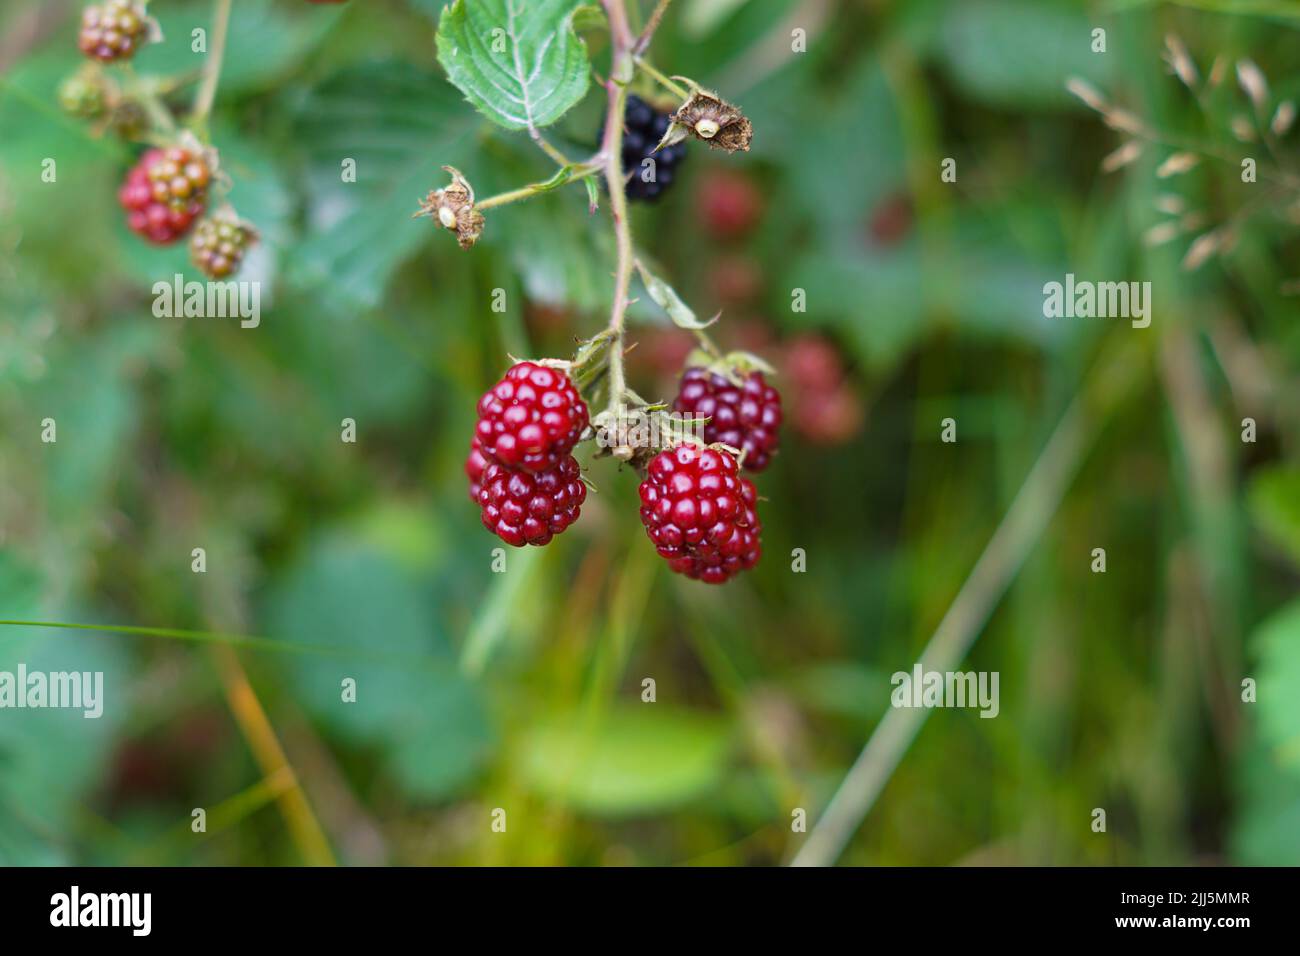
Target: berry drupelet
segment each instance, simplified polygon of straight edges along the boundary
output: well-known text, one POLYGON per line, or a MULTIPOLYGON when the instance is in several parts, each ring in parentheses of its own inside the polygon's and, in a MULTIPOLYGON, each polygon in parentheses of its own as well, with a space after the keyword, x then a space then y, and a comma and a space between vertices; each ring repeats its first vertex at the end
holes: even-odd
POLYGON ((675 411, 710 418, 704 427, 703 439, 709 443, 719 442, 744 451, 743 465, 747 471, 760 472, 766 468, 778 446, 778 429, 782 420, 780 393, 766 382, 761 372, 751 371, 738 386, 722 375, 695 366, 684 371, 674 406, 675 411))
POLYGON ((673 571, 709 583, 721 583, 756 564, 761 556, 760 525, 756 513, 756 490, 751 482, 739 476, 736 460, 724 451, 684 445, 658 453, 648 466, 646 479, 640 484, 641 519, 659 554, 667 560, 673 571))
POLYGON ((499 382, 482 397, 478 405, 477 438, 481 452, 487 460, 533 472, 552 470, 572 451, 589 422, 589 413, 576 388, 564 372, 526 361, 515 364, 499 382))
POLYGON ((669 127, 669 114, 659 112, 635 95, 629 95, 625 112, 625 126, 621 155, 624 172, 629 176, 626 186, 626 195, 629 200, 654 202, 671 186, 680 165, 686 157, 686 146, 684 142, 653 152, 669 127), (653 166, 642 166, 647 157, 653 159, 653 166))

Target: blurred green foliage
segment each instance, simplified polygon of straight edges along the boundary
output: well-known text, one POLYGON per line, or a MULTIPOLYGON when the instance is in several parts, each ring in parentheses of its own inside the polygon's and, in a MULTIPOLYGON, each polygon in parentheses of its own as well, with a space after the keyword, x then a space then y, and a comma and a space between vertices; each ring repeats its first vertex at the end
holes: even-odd
MULTIPOLYGON (((295 864, 311 857, 251 713, 264 712, 338 861, 464 864, 769 864, 788 860, 806 837, 789 826, 796 806, 815 820, 888 705, 891 672, 911 669, 1075 394, 1107 396, 1068 492, 963 666, 1001 672, 1001 718, 943 710, 932 714, 842 858, 852 864, 1300 862, 1300 461, 1295 300, 1283 294, 1299 249, 1286 189, 1255 211, 1231 162, 1158 180, 1162 148, 1107 176, 1098 163, 1123 140, 1064 90, 1079 75, 1142 118, 1212 150, 1259 151, 1224 134, 1244 103, 1232 77, 1198 103, 1160 61, 1166 33, 1182 37, 1206 76, 1215 57, 1258 62, 1279 101, 1296 95, 1300 19, 1291 3, 1082 4, 1049 0, 678 0, 654 43, 654 60, 739 102, 756 126, 753 152, 729 158, 696 148, 664 204, 635 213, 636 240, 700 316, 725 307, 719 337, 782 363, 790 342, 814 332, 837 344, 867 419, 852 440, 828 448, 787 426, 777 463, 759 479, 766 557, 756 571, 718 590, 667 574, 639 527, 634 475, 597 460, 582 521, 543 551, 509 552, 501 575, 461 475, 477 398, 513 356, 564 355, 606 320, 613 258, 607 210, 590 215, 580 186, 496 210, 472 253, 410 214, 453 164, 485 195, 549 176, 548 160, 523 137, 490 129, 437 70, 433 47, 440 0, 378 0, 320 7, 295 0, 237 0, 211 129, 238 209, 263 235, 242 276, 263 283, 262 324, 154 318, 149 286, 186 268, 185 250, 148 248, 127 231, 114 192, 136 150, 58 113, 56 88, 78 65, 75 4, 16 1, 0 19, 0 619, 173 628, 156 635, 0 626, 0 668, 104 670, 108 699, 102 720, 62 711, 0 711, 0 862, 295 864), (1042 319, 1042 285, 1066 274, 1154 282, 1154 324, 1042 319), (1179 267, 1191 235, 1151 249, 1141 241, 1170 193, 1214 222, 1240 217, 1238 246, 1192 273, 1179 267), (758 186, 765 212, 752 234, 722 240, 708 230, 706 190, 724 169, 758 186), (718 293, 718 271, 736 260, 758 268, 762 288, 738 305, 718 293), (1136 353, 1141 372, 1129 387, 1107 378, 1117 346, 1136 353), (191 808, 210 810, 208 833, 190 832, 191 808), (956 445, 938 441, 944 417, 960 422, 956 445), (790 54, 791 28, 808 30, 808 52, 790 54), (339 442, 341 419, 357 420, 358 444, 339 442), (1092 808, 1108 808, 1108 833, 1090 831, 1092 808), (1089 571, 1093 547, 1108 551, 1107 574, 1089 571), (956 158, 958 182, 939 181, 942 158, 956 158), (1107 29, 1107 52, 1090 52, 1092 28, 1107 29), (42 419, 57 420, 58 443, 40 441, 42 419), (190 573, 193 548, 206 549, 207 573, 190 573), (1258 421, 1258 441, 1241 442, 1242 418, 1258 421), (793 548, 807 551, 807 573, 791 573, 793 548), (491 831, 493 808, 507 809, 507 833, 491 831), (340 681, 351 677, 358 701, 340 703, 340 681), (356 160, 357 182, 340 181, 342 159, 356 160), (807 291, 807 312, 791 312, 793 288, 807 291), (1257 681, 1257 703, 1241 702, 1244 678, 1257 681), (43 159, 57 161, 57 182, 40 180, 43 159)), ((203 65, 187 38, 211 16, 208 2, 155 0, 166 41, 140 53, 138 73, 187 74, 203 65)), ((595 91, 553 129, 572 156, 593 149, 603 109, 595 91)), ((633 361, 633 385, 650 399, 672 397, 661 368, 633 361)), ((672 338, 657 309, 640 302, 632 340, 672 338)), ((1259 159, 1295 169, 1294 132, 1259 159)), ((604 40, 588 34, 594 65, 603 70, 604 40)))

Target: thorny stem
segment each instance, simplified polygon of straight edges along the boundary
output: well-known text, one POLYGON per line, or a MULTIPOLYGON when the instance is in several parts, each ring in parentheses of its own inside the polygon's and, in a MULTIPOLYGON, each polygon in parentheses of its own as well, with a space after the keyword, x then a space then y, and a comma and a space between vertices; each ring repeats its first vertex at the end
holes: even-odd
POLYGON ((615 232, 617 253, 614 294, 608 330, 613 336, 608 358, 610 409, 617 411, 624 399, 626 384, 623 362, 625 316, 634 257, 621 160, 621 154, 627 86, 633 76, 634 66, 632 53, 633 39, 629 28, 623 0, 602 0, 609 26, 611 45, 611 72, 607 82, 608 104, 604 135, 601 151, 615 232))
POLYGON ((202 81, 196 96, 192 113, 192 121, 197 124, 206 122, 214 101, 221 70, 225 43, 231 7, 231 0, 216 0, 208 53, 203 70, 202 81))
POLYGON ((639 59, 648 47, 669 5, 672 0, 659 0, 644 28, 637 39, 632 49, 633 58, 639 59))
POLYGON ((689 91, 662 73, 641 56, 637 55, 634 59, 637 66, 644 72, 670 92, 684 100, 690 96, 689 91))

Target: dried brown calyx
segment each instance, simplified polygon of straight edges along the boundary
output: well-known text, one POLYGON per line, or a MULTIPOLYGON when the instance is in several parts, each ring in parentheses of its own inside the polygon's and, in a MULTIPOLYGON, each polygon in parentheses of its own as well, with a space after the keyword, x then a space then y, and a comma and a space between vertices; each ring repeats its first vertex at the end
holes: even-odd
POLYGON ((688 98, 671 117, 672 124, 661 147, 681 139, 687 133, 705 142, 712 148, 720 148, 729 152, 748 151, 752 138, 752 124, 737 107, 724 100, 716 94, 696 87, 688 98))
POLYGON ((420 203, 420 209, 413 217, 428 216, 434 217, 440 226, 454 233, 462 249, 470 249, 479 238, 485 223, 483 215, 474 208, 474 189, 454 167, 441 167, 451 175, 453 181, 442 189, 431 191, 420 203))

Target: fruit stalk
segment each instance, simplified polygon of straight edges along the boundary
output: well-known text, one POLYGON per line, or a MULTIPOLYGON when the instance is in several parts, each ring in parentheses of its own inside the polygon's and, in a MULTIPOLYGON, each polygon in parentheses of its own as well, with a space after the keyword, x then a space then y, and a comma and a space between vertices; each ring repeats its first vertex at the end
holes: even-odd
POLYGON ((623 402, 626 384, 623 362, 625 313, 634 258, 621 158, 627 87, 635 71, 632 50, 634 40, 629 27, 623 0, 602 0, 609 25, 612 56, 610 76, 607 82, 608 104, 602 153, 616 240, 617 261, 613 302, 608 328, 613 338, 609 353, 609 408, 616 412, 623 402))
POLYGON ((213 104, 219 80, 229 19, 231 10, 231 0, 216 0, 207 59, 204 65, 201 83, 196 96, 192 113, 192 123, 205 125, 213 104))

